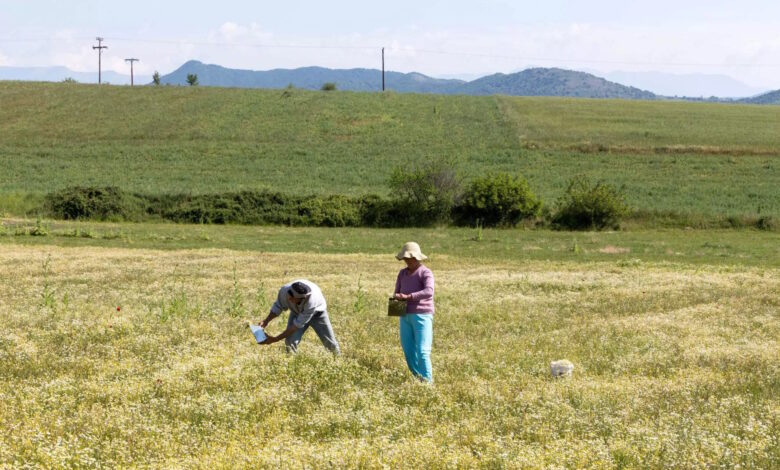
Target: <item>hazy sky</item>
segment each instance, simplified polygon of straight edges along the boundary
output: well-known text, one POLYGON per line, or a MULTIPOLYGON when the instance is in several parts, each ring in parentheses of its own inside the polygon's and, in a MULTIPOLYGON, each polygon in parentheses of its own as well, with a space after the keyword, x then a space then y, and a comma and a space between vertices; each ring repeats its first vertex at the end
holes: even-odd
POLYGON ((130 73, 125 58, 137 57, 136 74, 168 73, 190 58, 234 68, 260 70, 316 65, 334 68, 381 68, 380 47, 386 47, 386 69, 403 72, 415 71, 434 76, 476 76, 499 72, 509 73, 532 66, 557 67, 607 72, 615 70, 726 74, 755 87, 780 89, 780 0, 675 0, 633 1, 629 0, 465 1, 453 0, 372 2, 368 1, 287 1, 105 0, 0 0, 0 66, 66 66, 77 71, 97 70, 96 36, 105 37, 104 69, 130 73))

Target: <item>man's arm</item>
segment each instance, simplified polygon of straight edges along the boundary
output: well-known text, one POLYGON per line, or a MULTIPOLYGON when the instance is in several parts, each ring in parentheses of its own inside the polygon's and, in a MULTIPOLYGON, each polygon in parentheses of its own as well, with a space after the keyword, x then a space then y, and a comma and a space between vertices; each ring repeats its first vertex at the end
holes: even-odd
POLYGON ((280 313, 274 313, 272 309, 268 315, 265 319, 259 322, 260 326, 265 329, 270 322, 271 321, 280 315, 280 313))
POLYGON ((268 335, 266 340, 260 345, 268 345, 285 339, 297 331, 299 329, 294 325, 290 325, 285 331, 280 334, 276 336, 268 335))
POLYGON ((266 327, 272 320, 280 315, 284 311, 288 308, 284 300, 284 295, 286 294, 286 290, 282 288, 277 295, 277 299, 271 307, 268 316, 258 324, 263 328, 267 328, 266 327))
POLYGON ((284 332, 276 336, 268 336, 268 339, 261 344, 265 345, 274 343, 282 340, 290 336, 301 328, 304 328, 316 312, 313 306, 307 304, 303 311, 296 315, 294 320, 284 332))

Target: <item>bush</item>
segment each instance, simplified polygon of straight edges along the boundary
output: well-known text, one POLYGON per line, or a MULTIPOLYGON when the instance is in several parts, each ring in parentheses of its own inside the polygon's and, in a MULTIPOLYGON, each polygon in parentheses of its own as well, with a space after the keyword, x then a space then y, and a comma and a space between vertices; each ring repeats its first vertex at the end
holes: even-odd
POLYGON ((71 187, 46 195, 44 204, 46 211, 56 218, 70 220, 90 219, 95 220, 136 220, 141 217, 143 202, 137 197, 126 193, 115 187, 71 187))
POLYGON ((576 230, 581 229, 603 229, 607 227, 616 228, 620 219, 628 214, 628 208, 622 191, 617 190, 614 186, 599 182, 595 185, 591 185, 590 181, 583 175, 579 175, 570 180, 567 190, 559 200, 555 211, 552 217, 552 222, 556 227, 576 230))
POLYGON ((446 223, 450 221, 453 208, 459 200, 461 193, 461 187, 458 175, 450 162, 442 159, 435 159, 422 164, 415 164, 408 167, 398 167, 392 172, 389 182, 392 191, 395 196, 392 202, 395 206, 394 210, 401 211, 393 217, 402 217, 406 220, 400 225, 407 226, 427 226, 439 223, 446 223))
POLYGON ((455 210, 457 222, 461 224, 472 225, 479 223, 483 226, 514 226, 521 220, 537 216, 541 209, 541 203, 532 192, 526 180, 519 176, 513 176, 507 173, 498 173, 474 179, 466 190, 461 203, 455 210))
POLYGON ((346 196, 340 195, 333 195, 322 198, 318 197, 305 198, 299 205, 298 214, 301 218, 301 223, 304 225, 333 227, 360 226, 361 220, 359 204, 346 196))
POLYGON ((244 191, 232 193, 204 194, 199 195, 185 194, 148 195, 124 193, 117 188, 92 188, 72 187, 44 196, 45 212, 58 219, 125 220, 135 221, 160 219, 181 223, 262 225, 325 226, 333 227, 356 226, 391 227, 408 226, 409 220, 407 208, 394 201, 384 199, 376 195, 367 195, 355 198, 342 195, 316 196, 294 196, 276 192, 262 191, 244 191))
POLYGON ((338 88, 337 87, 336 83, 330 82, 326 82, 328 83, 324 83, 321 88, 322 91, 334 91, 338 88))
POLYGON ((255 225, 273 224, 309 226, 361 226, 361 201, 340 195, 300 197, 265 191, 243 191, 236 193, 227 193, 200 195, 169 195, 149 198, 147 214, 159 216, 164 219, 185 223, 236 224, 255 225))
POLYGON ((359 208, 361 221, 361 225, 365 226, 380 227, 387 226, 387 214, 389 206, 388 201, 375 194, 369 194, 361 197, 356 201, 359 208))
POLYGON ((408 226, 409 220, 407 212, 404 204, 398 201, 384 199, 377 195, 373 194, 360 197, 356 202, 359 206, 361 225, 368 227, 382 227, 384 228, 408 226))
POLYGON ((297 200, 283 194, 263 191, 241 191, 243 192, 196 195, 167 195, 150 199, 147 213, 158 215, 165 219, 183 223, 246 224, 295 224, 300 218, 297 214, 297 200))

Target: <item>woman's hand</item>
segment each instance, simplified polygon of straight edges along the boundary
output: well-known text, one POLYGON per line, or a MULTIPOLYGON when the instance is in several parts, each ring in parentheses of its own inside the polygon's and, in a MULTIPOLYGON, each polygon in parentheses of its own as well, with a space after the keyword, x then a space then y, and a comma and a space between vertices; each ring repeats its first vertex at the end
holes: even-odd
POLYGON ((407 294, 399 293, 394 294, 394 296, 395 300, 409 300, 411 297, 411 295, 407 294))

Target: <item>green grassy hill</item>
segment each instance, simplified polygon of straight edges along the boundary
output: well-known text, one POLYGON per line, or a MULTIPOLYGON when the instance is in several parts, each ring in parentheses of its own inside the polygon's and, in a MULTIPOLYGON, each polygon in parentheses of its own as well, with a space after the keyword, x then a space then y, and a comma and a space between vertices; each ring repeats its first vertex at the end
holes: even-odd
POLYGON ((394 166, 442 156, 453 158, 466 178, 497 170, 522 173, 547 204, 553 203, 571 176, 581 173, 625 187, 631 204, 640 209, 709 215, 780 214, 780 108, 699 103, 458 96, 173 87, 126 87, 10 82, 1 82, 0 97, 0 212, 13 214, 23 209, 27 198, 72 185, 114 185, 126 190, 155 194, 175 192, 210 193, 241 189, 270 189, 293 193, 387 194, 386 180, 394 166))

